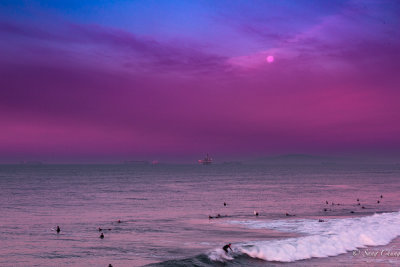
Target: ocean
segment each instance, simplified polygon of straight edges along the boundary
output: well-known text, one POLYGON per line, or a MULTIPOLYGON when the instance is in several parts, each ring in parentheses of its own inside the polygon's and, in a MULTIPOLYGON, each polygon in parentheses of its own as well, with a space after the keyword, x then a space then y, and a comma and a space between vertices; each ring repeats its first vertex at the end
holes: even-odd
POLYGON ((400 164, 289 164, 251 165, 241 164, 185 165, 162 164, 154 165, 0 165, 0 266, 110 266, 250 266, 400 266, 400 196, 400 164), (221 248, 231 242, 232 251, 225 253, 221 248), (61 230, 59 234, 55 231, 58 225, 61 230))

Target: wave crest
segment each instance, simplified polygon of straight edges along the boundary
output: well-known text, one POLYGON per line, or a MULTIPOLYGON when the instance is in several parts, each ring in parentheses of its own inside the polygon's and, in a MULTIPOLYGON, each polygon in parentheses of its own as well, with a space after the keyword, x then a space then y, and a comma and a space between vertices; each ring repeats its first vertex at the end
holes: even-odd
POLYGON ((372 246, 385 245, 395 238, 400 235, 400 212, 376 214, 371 216, 358 218, 332 219, 319 223, 314 220, 291 220, 267 222, 253 221, 234 221, 230 223, 240 224, 246 227, 254 229, 274 229, 302 233, 308 235, 299 237, 280 240, 262 241, 258 241, 234 244, 234 253, 227 255, 222 249, 217 249, 210 252, 208 256, 211 260, 218 261, 223 261, 230 260, 237 255, 245 254, 253 258, 262 259, 268 261, 290 262, 317 257, 322 257, 335 256, 350 251, 368 246, 372 246))

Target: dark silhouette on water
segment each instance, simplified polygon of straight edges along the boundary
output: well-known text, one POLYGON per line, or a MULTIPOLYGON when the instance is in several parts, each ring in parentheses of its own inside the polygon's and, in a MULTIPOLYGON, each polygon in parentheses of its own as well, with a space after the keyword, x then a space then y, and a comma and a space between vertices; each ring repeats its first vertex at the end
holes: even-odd
POLYGON ((327 200, 326 202, 327 206, 329 203, 327 200))
POLYGON ((104 234, 102 233, 101 233, 100 238, 103 239, 104 238, 104 234))
POLYGON ((56 230, 58 234, 59 232, 60 234, 60 230, 61 231, 59 226, 58 225, 56 230))
POLYGON ((223 245, 223 249, 227 254, 228 252, 228 247, 232 252, 233 250, 231 248, 231 243, 228 244, 224 246, 223 245))
POLYGON ((210 219, 216 219, 226 217, 229 215, 224 215, 218 214, 214 217, 210 215, 207 217, 210 219))
POLYGON ((378 199, 377 203, 379 204, 380 202, 378 199))
POLYGON ((319 219, 318 222, 324 222, 324 220, 323 219, 319 219))
POLYGON ((381 195, 380 198, 383 198, 383 195, 381 195))
POLYGON ((224 202, 224 206, 227 206, 226 202, 224 202))

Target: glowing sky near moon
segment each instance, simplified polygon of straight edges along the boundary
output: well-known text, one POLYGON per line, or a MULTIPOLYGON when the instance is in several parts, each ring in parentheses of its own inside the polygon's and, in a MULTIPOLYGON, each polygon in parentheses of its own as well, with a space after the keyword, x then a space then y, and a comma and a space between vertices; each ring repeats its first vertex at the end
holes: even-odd
POLYGON ((400 3, 395 1, 123 1, 0 1, 0 162, 23 160, 65 161, 143 159, 174 159, 194 161, 208 152, 215 158, 238 158, 289 153, 400 155, 400 74, 400 3))

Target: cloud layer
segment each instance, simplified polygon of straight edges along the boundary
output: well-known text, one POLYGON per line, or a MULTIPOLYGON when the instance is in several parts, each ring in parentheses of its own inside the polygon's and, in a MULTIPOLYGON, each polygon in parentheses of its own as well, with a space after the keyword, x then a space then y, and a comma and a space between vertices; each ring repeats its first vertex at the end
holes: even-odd
POLYGON ((0 120, 2 127, 0 135, 0 160, 7 161, 39 158, 50 161, 117 160, 132 158, 186 158, 190 161, 207 152, 227 158, 246 157, 284 153, 321 153, 325 154, 396 153, 400 147, 399 69, 400 56, 399 5, 392 2, 339 1, 327 4, 295 1, 275 4, 261 2, 258 7, 239 2, 214 4, 202 1, 185 10, 194 16, 189 25, 179 25, 176 18, 182 17, 182 10, 174 7, 177 3, 162 3, 176 11, 162 21, 169 29, 156 33, 152 24, 157 24, 158 7, 151 2, 151 17, 141 17, 139 8, 130 11, 143 23, 136 25, 119 24, 118 14, 111 13, 106 17, 93 13, 85 22, 80 19, 79 9, 72 17, 66 4, 50 7, 42 5, 11 4, 3 6, 4 17, 0 21, 0 47, 3 52, 0 61, 0 120), (269 64, 265 58, 271 55, 276 59, 269 64), (215 25, 206 31, 200 30, 201 26, 215 25))

